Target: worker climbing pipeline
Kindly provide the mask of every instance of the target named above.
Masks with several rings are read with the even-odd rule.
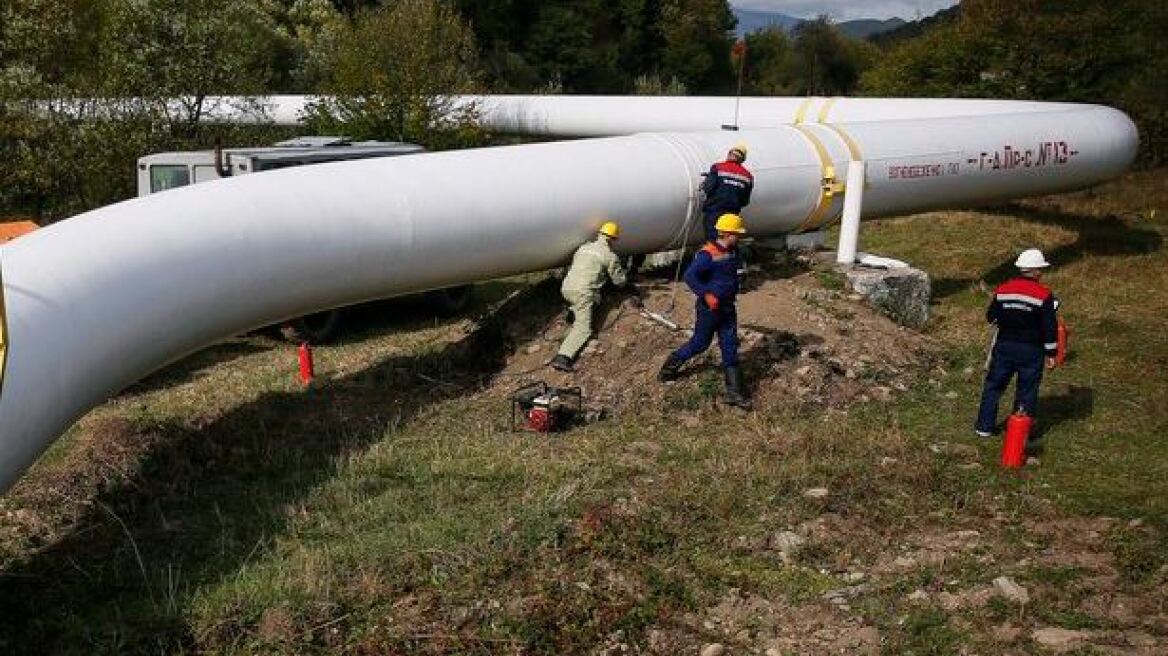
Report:
[[[550,365],[560,371],[572,371],[575,358],[592,334],[592,318],[594,307],[599,303],[602,289],[609,280],[615,287],[625,287],[629,285],[625,269],[611,247],[613,242],[619,239],[620,229],[617,223],[609,221],[600,227],[595,240],[585,243],[576,250],[569,269],[561,285],[562,296],[569,303],[573,318],[572,326],[562,343],[556,356],[551,360]]]
[[[718,237],[715,225],[718,218],[725,214],[740,214],[742,209],[749,205],[754,184],[753,174],[744,166],[749,149],[747,143],[737,143],[729,150],[725,160],[711,165],[709,171],[702,174],[703,180],[700,186],[703,198],[702,205],[704,237],[707,242],[716,242]],[[630,279],[634,279],[646,259],[644,254],[630,256],[628,270]]]
[[[729,151],[725,161],[713,164],[706,174],[701,186],[704,197],[702,208],[706,242],[715,242],[718,238],[715,223],[724,214],[740,214],[742,209],[749,205],[754,184],[753,174],[744,166],[748,152],[748,147],[744,142],[733,146]]]
[[[700,249],[685,272],[684,280],[696,296],[696,321],[693,335],[688,342],[669,355],[659,371],[659,378],[664,382],[676,379],[683,364],[708,349],[716,333],[718,339],[725,379],[724,403],[749,411],[751,404],[744,394],[738,352],[736,297],[739,289],[740,261],[737,251],[740,238],[746,231],[743,220],[739,215],[726,213],[715,222],[717,237]]]
[[[1051,290],[1040,282],[1043,272],[1050,265],[1039,249],[1027,249],[1016,258],[1015,265],[1021,273],[997,287],[986,313],[987,321],[996,326],[997,336],[992,348],[990,361],[983,388],[975,429],[977,436],[989,438],[996,431],[998,404],[1013,375],[1017,375],[1014,410],[1036,418],[1039,388],[1045,368],[1056,368],[1059,345],[1057,308],[1059,302]]]

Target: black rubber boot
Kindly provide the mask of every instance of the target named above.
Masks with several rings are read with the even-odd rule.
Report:
[[[663,364],[659,372],[658,377],[660,381],[665,382],[673,381],[678,377],[680,368],[685,362],[671,354]]]
[[[741,370],[737,366],[725,368],[725,384],[726,388],[724,396],[724,403],[745,410],[752,410],[752,404],[743,394]]]
[[[571,359],[561,354],[557,354],[550,362],[550,366],[558,371],[567,372],[573,372],[573,367]]]

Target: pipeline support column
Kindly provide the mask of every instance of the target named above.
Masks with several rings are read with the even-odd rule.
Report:
[[[857,253],[859,227],[861,218],[866,166],[864,160],[854,160],[849,163],[844,198],[844,205],[837,254],[837,264],[851,264],[855,262]]]

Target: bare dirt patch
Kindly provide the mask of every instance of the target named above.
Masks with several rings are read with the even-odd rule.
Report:
[[[138,428],[131,421],[117,417],[104,417],[88,422],[63,457],[38,468],[36,475],[22,481],[0,500],[0,565],[5,565],[45,545],[51,544],[62,534],[72,529],[73,522],[94,503],[94,498],[106,486],[123,481],[136,469],[138,460],[157,441],[158,435]]]
[[[906,389],[939,352],[934,342],[920,333],[900,326],[869,307],[857,294],[825,287],[825,276],[831,275],[826,268],[783,275],[756,273],[738,303],[740,357],[756,406],[762,410],[783,407],[843,410],[855,403],[887,402]],[[645,309],[666,316],[681,328],[675,331],[642,314],[624,293],[610,292],[594,321],[600,329],[579,356],[574,373],[560,373],[546,366],[570,326],[564,313],[545,326],[522,325],[512,331],[516,347],[489,393],[501,393],[539,379],[555,386],[580,386],[591,403],[619,415],[663,408],[688,417],[713,406],[721,386],[717,345],[687,365],[679,382],[663,385],[656,380],[658,369],[669,353],[689,339],[694,321],[694,297],[684,284],[660,276],[640,283]]]

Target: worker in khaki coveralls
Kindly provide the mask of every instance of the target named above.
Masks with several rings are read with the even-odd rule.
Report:
[[[600,291],[607,279],[620,288],[627,284],[626,271],[609,243],[619,238],[619,226],[613,222],[606,222],[600,228],[596,239],[579,247],[573,257],[572,264],[561,286],[562,295],[570,305],[574,318],[573,325],[550,364],[554,368],[561,371],[571,371],[575,357],[591,336],[593,308],[600,301]]]

